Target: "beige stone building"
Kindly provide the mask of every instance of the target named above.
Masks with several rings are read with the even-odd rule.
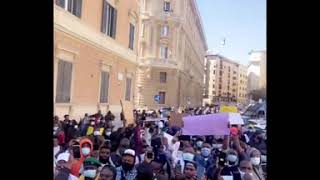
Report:
[[[134,0],[130,1],[116,0],[54,0],[54,114],[61,117],[66,114],[70,114],[71,117],[77,119],[85,113],[96,113],[99,109],[104,113],[109,110],[113,112],[118,120],[121,111],[120,100],[124,103],[126,113],[129,113],[134,107],[134,95],[136,76],[136,69],[138,65],[138,46],[139,20],[140,8],[138,2]]]
[[[140,13],[140,27],[141,31],[139,35],[139,66],[137,70],[137,77],[136,96],[135,103],[137,108],[141,108],[146,107],[156,109],[161,107],[197,106],[201,105],[204,83],[203,85],[204,64],[203,60],[207,47],[206,40],[201,21],[201,18],[195,0],[141,0]],[[159,103],[153,99],[157,95],[161,96]]]
[[[240,64],[220,55],[207,54],[205,59],[206,63],[205,72],[206,70],[205,80],[205,84],[204,103],[213,104],[216,102],[239,102],[243,103],[247,100],[246,85],[246,67]]]
[[[248,99],[247,84],[247,67],[243,65],[240,64],[239,66],[238,75],[238,87],[237,98],[237,102],[244,103],[246,103]]]

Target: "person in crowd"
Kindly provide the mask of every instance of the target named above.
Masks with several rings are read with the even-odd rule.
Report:
[[[210,144],[206,143],[205,142],[202,146],[201,150],[201,154],[195,156],[195,160],[197,167],[197,176],[199,179],[206,175],[207,170],[208,172],[209,167],[213,166],[214,161],[215,162],[213,157],[211,153],[211,151],[212,149]]]
[[[64,146],[65,144],[65,133],[62,128],[62,125],[59,123],[55,124],[54,125],[54,129],[53,127],[54,132],[54,136],[56,136],[57,137],[59,146]]]
[[[111,147],[106,145],[102,145],[99,150],[99,156],[98,160],[101,162],[102,166],[106,165],[110,165],[111,164],[110,161]]]
[[[137,170],[135,167],[135,151],[131,149],[127,149],[123,152],[122,157],[122,161],[121,166],[117,168],[117,171],[116,180],[135,180],[135,179],[137,175]]]
[[[188,180],[196,180],[197,178],[197,167],[196,163],[190,161],[186,163],[184,169],[184,176],[185,178],[183,179]]]
[[[135,150],[138,155],[140,155],[142,153],[143,145],[142,138],[143,138],[142,134],[143,122],[138,120],[137,125],[134,129],[134,135],[133,137]]]
[[[101,163],[96,159],[92,157],[89,157],[88,159],[87,157],[83,163],[83,173],[80,177],[79,180],[99,180],[99,175],[98,177],[99,172],[99,168],[101,165]]]
[[[152,161],[150,165],[151,165],[153,171],[154,177],[158,180],[166,180],[171,178],[171,173],[170,166],[166,163],[168,163],[167,158],[165,154],[158,154]],[[164,166],[167,165],[165,170]]]
[[[56,161],[56,165],[55,180],[77,180],[79,179],[75,176],[71,174],[70,165],[70,153],[66,152],[62,153],[60,153],[57,157]]]
[[[240,172],[239,171],[239,167],[237,163],[238,161],[238,157],[237,152],[233,149],[229,149],[227,153],[226,159],[227,161],[227,165],[224,167],[223,168],[220,173],[221,176],[232,176],[234,180],[241,180]]]
[[[106,122],[109,122],[114,120],[115,118],[115,117],[110,110],[109,110],[106,115],[105,118]]]
[[[99,179],[97,180],[115,180],[116,178],[116,168],[108,164],[106,165],[104,165],[101,170],[99,175]]]
[[[259,150],[262,154],[267,154],[266,151],[267,147],[266,149],[266,144],[264,138],[264,132],[259,130],[255,132],[251,138],[249,144],[250,146],[255,148]]]
[[[253,175],[254,179],[260,180],[264,180],[264,176],[263,171],[261,165],[261,155],[260,151],[254,148],[251,148],[249,151],[250,161],[252,165],[253,169]]]
[[[254,178],[253,173],[253,167],[250,161],[246,160],[244,160],[240,162],[239,166],[239,170],[241,177],[242,180],[258,180]]]
[[[94,131],[96,126],[95,127],[96,123],[94,119],[90,119],[89,122],[90,122],[86,130],[86,134],[87,136],[92,135],[93,135]]]
[[[110,162],[113,166],[118,167],[121,165],[122,160],[122,156],[125,150],[130,148],[130,143],[129,139],[125,138],[124,138],[122,139],[121,139],[120,143],[116,151],[112,153],[111,154],[111,162]]]
[[[70,145],[69,151],[72,156],[71,167],[71,174],[77,177],[79,177],[80,167],[81,169],[81,163],[83,162],[80,162],[81,155],[80,150],[80,146],[79,142],[78,142],[74,140],[75,141],[71,141],[72,143]]]
[[[55,163],[56,160],[55,155],[56,157],[57,153],[61,151],[61,146],[59,144],[58,138],[55,136],[54,135],[53,142],[53,158]]]
[[[108,140],[106,139],[111,140],[112,128],[108,127],[104,130],[104,131],[102,135],[104,136],[104,139]]]
[[[136,180],[153,180],[154,178],[153,172],[150,164],[148,164],[142,163],[137,166],[137,173]]]
[[[77,120],[74,120],[70,121],[70,126],[69,124],[66,136],[66,142],[68,142],[72,139],[74,139],[78,137],[79,135],[80,137],[80,134],[78,130],[78,125],[76,121]]]
[[[85,113],[85,114],[84,118],[80,120],[79,126],[80,128],[80,132],[81,136],[85,136],[86,135],[86,131],[89,124],[89,120],[90,120],[88,113]]]

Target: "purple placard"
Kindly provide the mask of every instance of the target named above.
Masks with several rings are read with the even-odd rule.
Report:
[[[206,115],[194,116],[183,117],[184,124],[183,131],[183,135],[228,135],[230,134],[230,130],[228,127],[229,122],[228,117],[228,113],[217,113],[215,114],[210,114]]]

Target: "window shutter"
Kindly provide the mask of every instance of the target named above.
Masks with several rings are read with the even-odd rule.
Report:
[[[116,36],[116,32],[117,18],[117,11],[118,10],[114,9],[113,10],[114,14],[113,12],[112,28],[112,35],[111,33],[112,38],[116,39],[115,38]]]
[[[107,14],[107,4],[105,0],[103,0],[103,4],[102,15],[101,28],[101,32],[106,33],[106,28]]]
[[[107,72],[105,72],[106,76],[105,74],[105,99],[107,103],[108,101],[108,97],[109,83],[109,73]]]
[[[74,6],[73,7],[74,11],[74,15],[80,18],[81,18],[82,4],[82,0],[74,0]]]
[[[135,28],[130,22],[129,35],[129,48],[132,49],[133,49],[134,43],[134,34]]]
[[[60,60],[59,59],[58,66],[58,71],[57,80],[56,95],[56,102],[58,102],[58,103],[62,101],[62,99],[63,93],[62,95],[63,90],[64,76],[63,78],[64,74],[64,62]]]
[[[68,62],[65,62],[64,70],[64,74],[63,89],[63,102],[70,102],[71,85],[72,73],[72,63]]]
[[[109,73],[107,72],[102,71],[101,76],[101,81],[100,96],[100,102],[103,103],[107,103],[108,101],[108,94],[109,78]]]
[[[106,78],[105,73],[107,73],[102,71],[101,74],[101,80],[100,84],[101,82],[100,93],[100,102],[103,103],[105,102],[105,96],[106,92],[105,94],[106,89],[104,88],[106,88],[105,79]]]

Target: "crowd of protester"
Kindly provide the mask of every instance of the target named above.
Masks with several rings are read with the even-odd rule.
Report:
[[[158,121],[146,121],[147,116],[145,111],[134,111],[135,123],[126,125],[117,129],[114,128],[115,115],[110,111],[104,116],[100,111],[93,115],[85,114],[83,118],[79,121],[72,119],[67,114],[61,119],[57,116],[54,117],[53,138],[54,180],[107,180],[168,180],[172,179],[183,180],[226,180],[231,177],[234,180],[262,180],[266,179],[266,173],[265,169],[266,161],[266,136],[262,131],[256,130],[252,127],[236,126],[230,126],[230,135],[226,136],[190,136],[182,135],[181,128],[175,126],[169,127],[170,116],[166,117],[160,124]],[[213,107],[201,107],[203,108],[186,109],[180,111],[186,115],[200,115],[204,114],[217,113],[217,108]],[[176,153],[172,145],[177,143],[180,144]],[[168,134],[173,137],[170,142],[164,135]],[[161,117],[161,111],[156,113]]]

